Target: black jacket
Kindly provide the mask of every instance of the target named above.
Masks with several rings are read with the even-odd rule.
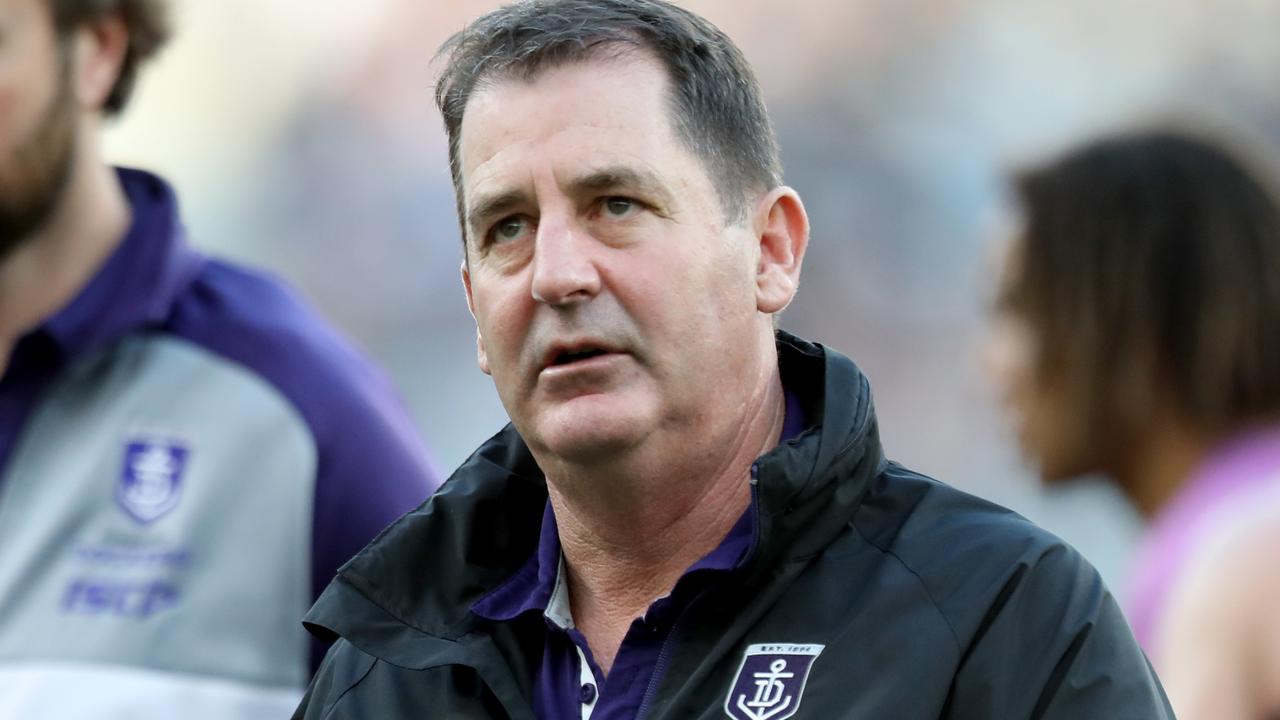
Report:
[[[784,688],[799,701],[772,717],[878,719],[1173,718],[1158,682],[1096,571],[1069,546],[1015,514],[883,460],[866,378],[840,354],[780,333],[780,365],[785,386],[800,398],[811,427],[756,461],[753,488],[758,533],[753,551],[740,569],[693,601],[672,631],[659,664],[665,668],[641,709],[642,718],[723,718],[748,646],[767,642],[823,645],[804,683]],[[294,719],[494,718],[533,719],[529,697],[547,625],[533,613],[506,623],[491,623],[469,612],[473,602],[521,568],[536,546],[547,494],[544,479],[520,437],[509,426],[479,449],[429,502],[394,524],[342,569],[305,619],[311,631],[336,640]]]

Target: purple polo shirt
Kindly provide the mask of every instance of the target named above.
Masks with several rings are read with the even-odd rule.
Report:
[[[638,717],[650,693],[660,682],[666,657],[673,650],[666,645],[672,630],[693,600],[744,561],[754,547],[756,516],[754,500],[715,549],[689,567],[676,582],[670,594],[655,601],[641,618],[634,619],[619,648],[607,678],[594,660],[585,638],[572,624],[556,520],[550,502],[546,504],[538,547],[527,563],[514,575],[472,606],[478,616],[494,621],[508,621],[528,612],[541,612],[549,630],[533,686],[533,711],[540,720],[560,720],[589,717],[593,720],[620,720]],[[806,426],[799,400],[788,391],[782,441],[798,436]]]
[[[1149,655],[1158,656],[1158,629],[1170,598],[1196,550],[1260,503],[1280,503],[1280,426],[1271,426],[1230,439],[1215,449],[1169,503],[1156,516],[1138,551],[1126,609],[1126,614],[1136,637]]]
[[[298,560],[310,564],[313,599],[328,584],[338,568],[395,518],[420,504],[439,484],[439,477],[414,424],[382,374],[278,280],[262,273],[207,257],[186,245],[174,191],[162,179],[142,171],[121,169],[116,172],[131,208],[132,220],[125,237],[93,277],[67,305],[17,341],[0,382],[0,469],[4,468],[24,426],[46,391],[75,361],[135,333],[163,333],[198,346],[252,372],[280,392],[298,411],[315,441],[317,451],[311,557]]]

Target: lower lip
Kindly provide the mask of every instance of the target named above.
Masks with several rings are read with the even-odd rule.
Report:
[[[574,361],[569,363],[547,366],[541,372],[542,377],[549,380],[572,375],[583,372],[604,370],[627,356],[623,353],[605,353],[585,359]]]

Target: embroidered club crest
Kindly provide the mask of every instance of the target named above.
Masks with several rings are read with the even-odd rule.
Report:
[[[725,703],[725,713],[735,720],[785,720],[795,715],[798,710],[811,667],[825,646],[812,644],[757,644],[748,646]]]
[[[116,489],[116,498],[119,505],[139,523],[150,523],[160,518],[174,508],[180,499],[182,476],[188,454],[187,448],[175,442],[165,440],[139,439],[126,443],[121,477]]]

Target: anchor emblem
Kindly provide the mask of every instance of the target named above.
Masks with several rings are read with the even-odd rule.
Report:
[[[774,644],[759,644],[748,647],[725,704],[725,713],[735,720],[785,720],[796,714],[811,665],[825,646],[818,645]]]

